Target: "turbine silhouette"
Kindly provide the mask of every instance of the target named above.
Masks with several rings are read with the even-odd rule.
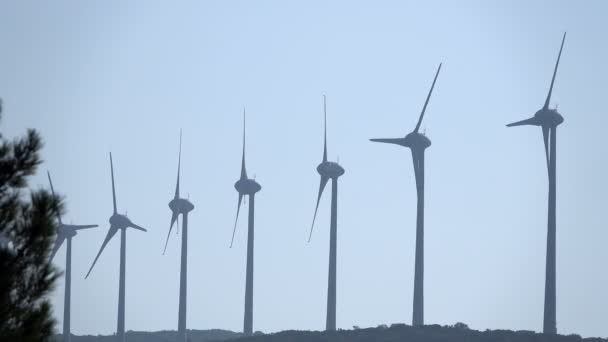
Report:
[[[248,336],[253,334],[253,284],[254,240],[254,224],[255,194],[262,189],[260,185],[255,179],[248,179],[245,163],[245,132],[246,134],[245,109],[243,115],[243,136],[242,159],[241,172],[240,179],[236,182],[234,186],[239,195],[238,200],[236,217],[230,246],[231,248],[233,243],[238,220],[239,213],[242,202],[244,196],[249,196],[248,231],[247,254],[246,277],[245,307],[244,318],[244,334]]]
[[[166,251],[167,245],[173,226],[176,222],[180,214],[183,216],[182,238],[180,280],[179,306],[178,313],[178,341],[183,342],[187,341],[186,321],[187,301],[187,263],[188,231],[188,213],[194,209],[194,205],[187,199],[180,198],[180,178],[181,156],[181,141],[182,136],[180,131],[180,138],[179,151],[176,186],[174,198],[169,203],[169,207],[172,212],[171,220],[163,255]],[[176,223],[179,227],[179,222]]]
[[[417,193],[417,213],[416,236],[415,269],[413,311],[413,326],[424,325],[424,218],[424,151],[431,145],[431,141],[424,135],[419,132],[423,117],[434,88],[437,78],[441,69],[442,63],[438,68],[431,87],[426,99],[417,124],[414,130],[403,138],[375,139],[369,139],[374,142],[378,142],[394,144],[410,148],[412,155]]]
[[[64,224],[62,221],[61,216],[58,212],[57,219],[59,224],[56,239],[49,259],[52,260],[64,241],[67,241],[66,254],[65,282],[64,295],[64,307],[63,330],[62,338],[64,342],[68,342],[71,341],[71,331],[70,327],[71,319],[71,272],[72,238],[77,235],[77,231],[79,230],[97,227],[99,225],[80,225]],[[53,196],[55,196],[53,185],[50,174],[47,170],[47,175]]]
[[[321,175],[320,183],[315,210],[308,241],[310,242],[319,205],[320,200],[324,189],[329,180],[332,179],[332,192],[330,230],[330,246],[329,261],[328,284],[327,306],[326,331],[336,331],[336,293],[337,271],[337,204],[338,178],[346,172],[338,163],[328,161],[327,154],[327,139],[326,108],[326,96],[323,94],[324,104],[324,145],[323,160],[317,167],[317,172]]]
[[[147,230],[135,224],[125,215],[119,214],[117,211],[116,197],[113,168],[112,155],[110,152],[113,205],[113,214],[109,219],[110,227],[98,253],[95,258],[85,278],[88,278],[102,252],[108,243],[119,230],[121,231],[120,262],[119,290],[118,314],[117,319],[117,340],[121,342],[125,342],[125,279],[126,245],[126,228],[132,228],[146,232]]]
[[[543,107],[535,113],[533,117],[513,123],[507,125],[507,127],[520,126],[525,125],[540,126],[542,129],[545,153],[547,163],[549,184],[548,199],[548,226],[546,260],[545,299],[544,306],[544,315],[543,332],[549,334],[557,334],[556,317],[556,144],[557,126],[561,124],[564,120],[562,116],[558,113],[556,109],[549,109],[549,105],[562,51],[567,33],[564,33],[547,97]]]

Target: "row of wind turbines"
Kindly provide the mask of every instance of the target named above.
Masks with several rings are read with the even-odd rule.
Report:
[[[564,33],[548,93],[543,107],[535,113],[533,117],[507,125],[508,127],[528,125],[542,127],[549,181],[548,230],[547,243],[544,318],[543,333],[556,334],[556,148],[557,126],[563,122],[563,117],[554,109],[548,108],[566,36]],[[424,319],[424,169],[425,150],[431,145],[431,140],[419,131],[427,107],[441,69],[441,63],[438,68],[414,130],[402,138],[370,139],[374,142],[393,144],[409,148],[412,155],[416,184],[417,206],[415,265],[412,325],[424,325]],[[327,155],[326,100],[324,95],[324,116],[325,121],[323,154],[322,161],[317,167],[320,178],[320,182],[314,214],[309,237],[309,243],[313,231],[320,200],[327,183],[332,180],[330,233],[330,243],[326,322],[326,330],[336,330],[337,235],[337,213],[338,179],[346,171],[338,163],[329,161]],[[253,332],[253,301],[255,196],[261,189],[261,185],[254,180],[248,177],[245,160],[245,111],[243,117],[243,139],[241,169],[240,177],[234,186],[238,193],[238,203],[232,237],[231,246],[237,226],[239,214],[245,195],[249,198],[245,304],[243,333],[250,336]],[[174,225],[179,226],[179,216],[182,215],[182,238],[178,318],[178,341],[186,342],[188,215],[195,207],[189,200],[180,197],[181,131],[175,194],[169,205],[172,214],[165,248]],[[126,216],[118,213],[117,208],[112,157],[110,152],[110,161],[112,182],[113,212],[109,220],[110,228],[86,276],[88,278],[105,247],[120,229],[121,234],[119,292],[117,327],[117,341],[125,341],[125,277],[126,229],[132,228],[146,232],[147,230],[135,224]],[[65,298],[63,328],[63,341],[70,341],[71,244],[72,240],[79,230],[97,227],[97,225],[76,225],[66,224],[58,217],[59,227],[56,240],[51,255],[51,260],[65,240],[67,245],[65,276]],[[53,186],[49,172],[49,183],[54,194]]]

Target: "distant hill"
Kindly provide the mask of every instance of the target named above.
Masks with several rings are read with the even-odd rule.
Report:
[[[191,341],[192,342],[225,341],[223,340],[234,339],[242,336],[242,333],[236,333],[231,331],[215,329],[216,330],[188,330],[188,335]],[[135,331],[128,331],[126,334],[126,338],[128,342],[172,342],[176,340],[177,335],[176,331],[139,332]],[[77,336],[73,335],[71,340],[74,342],[115,342],[115,338],[113,335],[105,336],[101,335],[93,336],[94,335]],[[61,342],[61,335],[56,335],[56,342]]]
[[[243,337],[241,333],[223,330],[189,330],[190,342],[217,342],[229,340],[236,342],[608,342],[608,339],[596,338],[582,338],[577,335],[546,335],[529,331],[492,330],[478,331],[469,329],[465,324],[458,323],[453,326],[446,326],[432,325],[420,327],[414,327],[403,324],[394,324],[390,326],[381,326],[374,328],[347,330],[341,330],[334,332],[304,331],[287,331],[271,334],[264,334],[257,332],[253,337]],[[177,331],[141,332],[128,331],[127,336],[127,342],[175,342]],[[114,336],[72,336],[72,342],[114,342]],[[61,342],[61,336],[57,335],[57,341]]]
[[[394,324],[389,327],[383,326],[375,328],[348,330],[341,330],[333,332],[287,331],[272,334],[238,338],[233,342],[583,342],[608,342],[608,339],[594,338],[583,339],[577,335],[560,335],[550,336],[528,331],[491,330],[481,331],[470,330],[465,324],[458,323],[454,326],[444,326],[434,325],[419,327],[414,327],[403,324]]]

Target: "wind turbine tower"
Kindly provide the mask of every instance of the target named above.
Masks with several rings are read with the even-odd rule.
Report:
[[[174,198],[169,203],[172,214],[169,231],[167,237],[164,254],[166,251],[167,245],[173,226],[176,222],[179,227],[179,222],[178,218],[180,214],[183,216],[182,236],[180,279],[179,307],[178,312],[178,342],[187,342],[186,320],[187,304],[187,264],[188,232],[188,213],[194,209],[194,205],[188,200],[180,197],[180,178],[181,156],[181,130],[180,132],[180,142],[176,185]]]
[[[326,331],[336,331],[336,294],[337,272],[337,206],[338,178],[346,172],[338,163],[328,161],[327,154],[327,132],[326,97],[324,94],[324,143],[323,160],[317,167],[317,172],[321,175],[320,183],[315,210],[308,241],[310,242],[319,205],[320,200],[324,189],[330,178],[332,182],[331,212],[330,225],[330,247],[329,260],[328,283],[327,306]]]
[[[57,219],[59,224],[56,238],[50,258],[51,261],[65,240],[66,242],[66,258],[64,294],[64,307],[63,330],[62,338],[64,342],[68,342],[71,341],[71,331],[70,326],[71,318],[70,314],[71,306],[71,266],[72,244],[72,238],[77,235],[77,231],[79,230],[97,227],[99,225],[82,225],[64,224],[62,221],[61,216],[58,212]],[[53,196],[55,196],[53,185],[50,174],[47,170],[47,175]]]
[[[416,236],[415,265],[414,293],[413,306],[413,316],[412,325],[417,326],[424,324],[424,298],[423,294],[424,278],[424,190],[425,150],[431,145],[431,141],[423,134],[419,133],[420,126],[438,76],[441,69],[441,64],[440,64],[425,102],[417,124],[414,130],[402,138],[374,139],[370,140],[376,142],[394,144],[410,148],[412,155],[417,194],[417,213]]]
[[[146,232],[147,230],[135,224],[125,215],[119,214],[117,210],[116,197],[113,169],[112,155],[110,154],[113,203],[113,214],[109,219],[110,227],[98,253],[93,262],[85,278],[88,278],[99,257],[108,243],[119,230],[121,231],[120,260],[119,291],[119,296],[117,322],[117,331],[116,336],[118,342],[125,342],[125,279],[126,257],[126,232],[127,228],[132,228]]]
[[[245,110],[243,113],[243,138],[242,157],[241,174],[239,179],[234,186],[239,195],[235,222],[230,247],[232,247],[242,200],[244,196],[249,196],[248,227],[247,254],[246,275],[245,307],[244,318],[244,334],[248,336],[252,335],[253,331],[253,292],[254,250],[254,221],[255,199],[255,194],[261,190],[261,185],[253,179],[248,178],[245,163]]]
[[[550,109],[549,105],[562,51],[567,33],[564,33],[549,90],[543,107],[535,113],[534,117],[506,125],[509,127],[526,125],[533,126],[540,126],[542,129],[546,160],[547,164],[549,184],[548,199],[548,227],[547,240],[545,294],[543,332],[547,334],[557,334],[556,317],[556,158],[557,128],[564,120],[561,114],[558,113],[556,109]]]

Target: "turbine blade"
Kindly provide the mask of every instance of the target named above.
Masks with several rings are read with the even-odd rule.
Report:
[[[110,151],[111,172],[112,186],[113,204],[113,211],[115,215],[117,212],[116,195],[115,190],[114,175],[113,170],[113,166],[112,155]]]
[[[176,224],[177,222],[176,229],[176,235],[179,235],[179,226],[180,228],[179,221],[179,216],[177,216]]]
[[[58,234],[55,241],[49,260],[52,261],[59,248],[60,248],[63,243],[65,239],[65,235],[61,234]]]
[[[547,126],[542,126],[542,129],[544,144],[546,158],[548,168],[549,166],[549,129],[551,129]]]
[[[98,227],[98,225],[71,225],[72,228],[76,230],[86,229]]]
[[[233,244],[234,238],[238,220],[240,209],[243,198],[244,195],[241,193],[239,193],[239,195],[237,207],[236,217],[231,240],[230,247],[231,248]]]
[[[173,211],[172,214],[169,231],[168,232],[166,242],[163,253],[163,255],[165,254],[168,243],[169,238],[174,224],[177,219],[179,214],[177,211]]]
[[[182,136],[182,132],[180,128],[180,138],[179,147],[178,162],[177,179],[176,183],[175,196],[174,196],[176,199],[179,198],[180,177],[181,159],[181,154]]]
[[[51,189],[53,197],[55,197],[56,196],[54,191],[53,184],[51,178],[49,170],[48,172],[47,170],[47,174]],[[57,214],[57,218],[59,223],[62,224],[61,216],[60,215],[58,211]]]
[[[566,32],[565,31],[563,37],[562,41],[557,60],[555,66],[549,91],[544,105],[544,109],[548,109],[554,83],[560,60],[566,36]]]
[[[327,96],[323,95],[324,105],[324,145],[323,162],[326,162],[327,160],[327,125],[326,102],[326,97]]]
[[[433,81],[432,85],[428,94],[424,105],[417,124],[414,131],[418,132],[421,125],[422,120],[429,101],[432,93],[439,73],[441,69],[442,63],[440,63]]]
[[[520,126],[525,125],[537,125],[538,123],[537,119],[534,117],[527,119],[512,123],[505,125],[508,127]]]
[[[111,226],[106,236],[98,253],[95,258],[93,263],[90,268],[85,278],[86,280],[90,274],[98,259],[108,243],[116,233],[118,230],[115,226]]]
[[[311,225],[311,229],[309,235],[308,242],[312,241],[311,240],[312,234],[314,228],[314,224],[316,219],[318,209],[320,201],[323,191],[329,180],[329,178],[325,176],[321,176],[320,184],[318,194],[315,210],[313,217],[313,220]]]
[[[140,230],[144,232],[148,232],[147,231],[146,229],[131,222],[129,226],[130,227],[135,229]]]
[[[244,107],[243,116],[243,133],[242,152],[242,156],[241,175],[241,179],[247,179],[247,175],[245,161],[245,144],[246,124],[246,114],[245,109]]]
[[[386,143],[400,145],[402,145],[403,139],[404,138],[387,138],[385,139],[381,138],[379,139],[371,139],[369,140],[373,142]]]

